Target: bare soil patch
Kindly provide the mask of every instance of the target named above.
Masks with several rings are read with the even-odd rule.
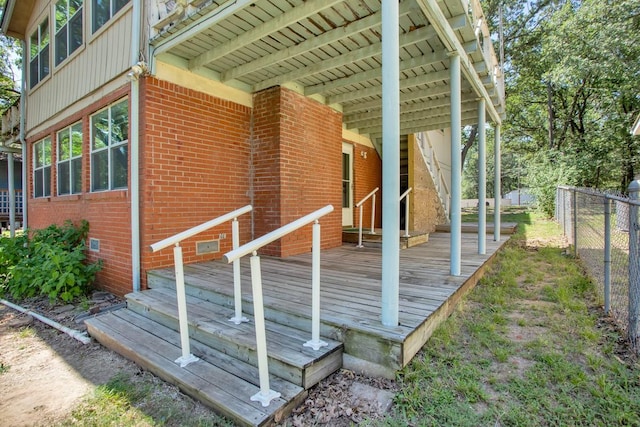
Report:
[[[94,341],[85,345],[67,335],[0,303],[0,411],[3,426],[48,426],[58,424],[68,419],[76,408],[93,395],[97,386],[102,385],[120,374],[138,381],[144,380],[153,384],[154,401],[172,402],[176,410],[199,414],[204,419],[215,416],[210,409],[180,392],[177,388],[144,371],[135,364]],[[309,391],[308,399],[280,424],[286,426],[304,426],[313,425],[348,426],[363,420],[380,417],[389,407],[378,402],[388,401],[396,386],[394,381],[366,378],[347,370],[340,370]],[[32,299],[18,304],[76,330],[84,330],[84,324],[75,322],[91,313],[108,310],[110,306],[121,304],[121,300],[102,295],[102,302],[79,303],[72,305],[50,305],[47,299]],[[179,425],[157,419],[153,425]]]

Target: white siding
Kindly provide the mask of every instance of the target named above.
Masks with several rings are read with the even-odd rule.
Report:
[[[61,120],[71,112],[59,113],[73,104],[97,91],[108,83],[119,77],[123,80],[122,75],[127,72],[130,66],[132,5],[126,7],[93,36],[90,32],[90,2],[85,0],[84,21],[84,44],[58,67],[53,66],[53,28],[51,28],[51,58],[52,72],[46,81],[27,93],[27,130],[31,131],[38,128],[54,116]],[[51,3],[40,0],[37,4],[40,10],[46,7],[51,11]],[[35,27],[37,18],[41,19],[44,15],[34,13],[30,28]]]

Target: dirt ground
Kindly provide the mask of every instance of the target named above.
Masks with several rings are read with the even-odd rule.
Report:
[[[106,383],[120,373],[130,377],[143,375],[151,377],[150,373],[142,371],[138,366],[94,341],[85,344],[27,315],[0,304],[0,415],[0,426],[47,426],[59,423],[66,418],[86,399],[92,396],[96,387]],[[342,369],[311,390],[307,399],[281,425],[286,426],[304,426],[322,423],[334,426],[347,426],[369,417],[378,417],[383,410],[375,399],[365,400],[361,396],[386,392],[387,401],[395,388],[394,381],[364,378]],[[88,311],[101,307],[103,311],[123,302],[101,292],[96,301],[90,301],[90,305],[50,305],[46,299],[34,299],[19,303],[24,307],[73,329],[83,331],[85,324],[76,322],[76,318],[88,315]],[[162,393],[175,403],[176,409],[197,412],[205,418],[212,413],[208,408],[183,394],[175,387],[155,378],[155,393]]]

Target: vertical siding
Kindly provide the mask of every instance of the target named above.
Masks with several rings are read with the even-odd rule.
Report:
[[[126,7],[126,12],[115,20],[107,23],[108,27],[96,37],[92,38],[90,31],[90,18],[85,1],[84,22],[84,43],[79,52],[74,52],[69,60],[58,67],[53,67],[49,78],[34,90],[29,92],[27,100],[27,126],[29,130],[36,127],[65,109],[78,100],[94,92],[110,81],[126,72],[129,67],[129,62],[131,47],[131,25],[132,13],[130,5]],[[41,10],[46,7],[50,9],[49,2],[39,1],[37,10]],[[53,25],[50,44],[51,54],[51,64],[54,65],[53,54]],[[33,22],[29,29],[44,15],[34,13]]]

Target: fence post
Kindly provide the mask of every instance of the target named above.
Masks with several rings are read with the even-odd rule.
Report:
[[[611,200],[605,195],[604,204],[604,208],[605,216],[604,220],[605,226],[604,259],[604,296],[605,314],[610,315],[610,300],[611,278]]]
[[[572,191],[572,195],[573,197],[572,201],[573,221],[573,239],[574,251],[574,255],[577,259],[578,253],[577,245],[578,241],[577,228],[578,217],[577,206],[577,195],[575,187]]]
[[[639,243],[640,233],[640,220],[638,216],[639,211],[637,203],[640,199],[640,180],[637,176],[630,184],[628,188],[630,200],[629,213],[629,303],[628,311],[629,313],[628,323],[629,338],[632,348],[638,353],[639,349],[638,344],[639,335],[640,305],[640,256],[639,251],[640,247]]]

